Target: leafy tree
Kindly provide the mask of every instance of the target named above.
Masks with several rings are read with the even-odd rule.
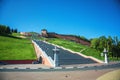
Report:
[[[9,26],[1,25],[0,26],[0,34],[10,34],[10,27]]]
[[[113,42],[113,40],[111,36],[108,36],[107,41],[107,49],[109,53],[109,56],[112,56],[113,58],[112,54]]]
[[[99,39],[97,38],[95,38],[91,40],[91,47],[97,49],[98,49],[99,43]]]
[[[10,27],[8,25],[6,28],[6,33],[9,34],[11,33]]]
[[[109,53],[109,56],[116,57],[118,59],[120,56],[120,39],[119,41],[118,37],[111,38],[113,37],[109,36],[108,37],[107,39],[105,36],[100,36],[102,37],[92,39],[91,42],[91,47],[97,49],[95,50],[100,50],[98,51],[102,52],[104,48],[108,48],[107,49]]]
[[[13,28],[12,30],[11,28],[11,32],[14,32]]]
[[[3,25],[0,25],[0,34],[6,33],[5,32],[5,28],[7,28]]]
[[[0,34],[11,34],[13,32],[17,33],[17,29],[10,29],[10,27],[5,25],[1,25],[0,23]]]
[[[115,38],[114,36],[113,45],[112,52],[112,56],[116,57],[118,59],[119,56],[120,58],[120,52],[119,54],[120,50],[120,40],[119,42],[117,35]]]
[[[103,49],[107,47],[107,38],[105,36],[101,36],[99,39],[99,48],[98,46],[99,51],[103,51]]]
[[[17,29],[14,29],[14,32],[17,33]]]

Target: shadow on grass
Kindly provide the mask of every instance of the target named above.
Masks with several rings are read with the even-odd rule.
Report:
[[[10,34],[0,34],[0,36],[3,36],[13,38],[17,39],[21,39],[23,38],[13,36]]]

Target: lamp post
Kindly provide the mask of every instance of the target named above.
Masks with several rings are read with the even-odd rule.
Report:
[[[105,57],[104,56],[104,61],[107,65],[108,61],[108,56],[107,55],[108,51],[106,49],[105,47],[103,53]]]
[[[58,62],[58,55],[59,49],[57,49],[56,45],[54,49],[53,48],[54,56],[54,67],[57,67],[59,63]]]

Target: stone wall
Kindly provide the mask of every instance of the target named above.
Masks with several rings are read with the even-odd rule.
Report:
[[[40,31],[42,32],[41,33],[42,37],[51,38],[59,38],[72,41],[79,43],[83,45],[91,46],[90,45],[90,41],[84,40],[75,36],[71,35],[64,35],[58,34],[54,32],[48,32],[46,31],[48,30],[44,29]]]
[[[75,36],[69,35],[64,35],[53,33],[46,33],[48,34],[48,38],[58,38],[72,41],[79,43],[83,45],[85,45],[90,46],[90,42],[88,41],[83,40]]]

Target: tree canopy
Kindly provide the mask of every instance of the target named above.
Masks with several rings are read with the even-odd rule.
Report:
[[[17,29],[11,29],[9,26],[3,25],[0,24],[0,34],[11,34],[13,32],[17,33]]]
[[[120,41],[116,35],[113,39],[111,36],[108,36],[108,38],[104,36],[100,36],[102,37],[92,39],[91,42],[91,47],[96,49],[100,51],[101,53],[105,47],[109,52],[109,56],[119,58],[120,56]]]

